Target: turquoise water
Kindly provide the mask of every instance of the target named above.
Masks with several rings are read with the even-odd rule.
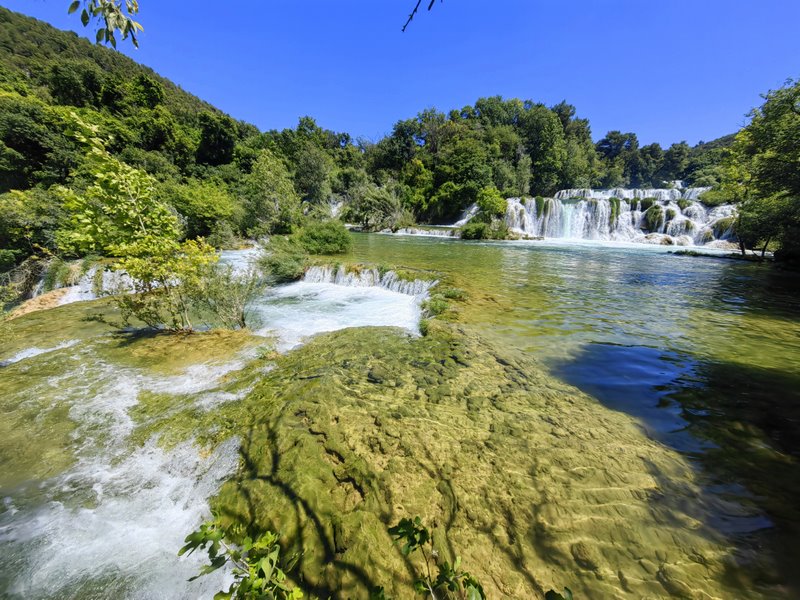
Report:
[[[716,258],[678,256],[657,247],[504,242],[474,243],[428,238],[357,234],[355,252],[357,260],[436,270],[469,293],[472,300],[460,320],[497,342],[538,359],[554,376],[583,390],[608,407],[636,417],[647,435],[682,453],[697,467],[705,497],[691,500],[712,506],[712,526],[741,545],[770,554],[775,570],[768,575],[800,594],[794,565],[800,557],[794,545],[800,537],[800,466],[800,276],[769,266]]]

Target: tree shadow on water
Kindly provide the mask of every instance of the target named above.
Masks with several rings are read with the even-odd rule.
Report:
[[[735,557],[725,565],[724,579],[734,590],[765,586],[768,595],[778,589],[787,590],[787,597],[800,597],[800,553],[796,543],[800,536],[800,374],[740,363],[697,361],[693,357],[650,348],[589,344],[574,360],[554,368],[557,375],[587,392],[608,407],[636,416],[649,436],[680,452],[696,470],[696,483],[691,500],[679,493],[652,499],[656,508],[702,520],[709,539],[724,538],[738,547]],[[653,464],[650,470],[663,489],[677,489]]]

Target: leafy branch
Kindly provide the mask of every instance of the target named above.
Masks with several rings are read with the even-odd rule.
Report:
[[[225,538],[231,533],[215,520],[202,524],[198,530],[188,535],[185,540],[186,544],[179,551],[179,556],[192,553],[199,548],[207,551],[209,564],[203,566],[199,574],[191,578],[190,581],[215,571],[227,565],[231,566],[234,581],[227,591],[221,591],[214,595],[214,600],[298,600],[304,597],[301,590],[290,586],[287,582],[287,575],[283,568],[280,555],[281,550],[277,535],[269,531],[254,540],[248,536],[244,538],[240,546],[229,544]],[[290,560],[289,570],[294,566]]]
[[[139,0],[100,0],[75,0],[69,5],[68,13],[73,14],[83,5],[80,16],[84,28],[93,20],[102,21],[104,26],[99,28],[96,33],[96,43],[110,43],[112,47],[116,48],[116,42],[115,32],[119,32],[124,40],[130,37],[134,47],[138,48],[137,32],[143,31],[142,25],[131,18],[139,12]]]
[[[424,560],[425,572],[414,581],[414,588],[417,593],[424,596],[428,596],[433,600],[437,600],[437,594],[444,596],[448,592],[456,594],[461,600],[485,600],[486,596],[482,586],[478,580],[468,572],[460,570],[461,558],[457,556],[452,566],[446,561],[440,561],[438,553],[433,547],[432,539],[429,531],[422,523],[420,516],[414,519],[404,518],[395,526],[388,529],[389,534],[393,537],[396,542],[402,542],[401,552],[405,556],[409,556],[419,550]],[[436,577],[433,576],[432,565],[437,569]]]

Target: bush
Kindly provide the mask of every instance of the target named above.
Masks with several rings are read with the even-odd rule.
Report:
[[[4,272],[9,270],[15,266],[16,262],[17,252],[12,250],[4,249],[0,249],[0,272]]]
[[[349,252],[352,247],[352,237],[342,222],[337,220],[327,220],[329,221],[311,223],[302,229],[297,235],[297,241],[308,254],[337,254]]]
[[[661,227],[664,222],[664,214],[660,205],[656,204],[649,207],[645,213],[644,217],[647,227],[651,232],[656,231],[661,228]]]
[[[467,240],[473,240],[488,239],[489,227],[488,223],[474,222],[469,222],[461,228],[461,238]]]
[[[501,217],[505,214],[507,206],[506,200],[496,188],[492,187],[485,187],[478,192],[477,203],[482,212],[493,217]]]
[[[215,225],[207,239],[207,242],[214,247],[218,249],[235,249],[238,245],[238,240],[230,223],[226,221],[221,221]]]
[[[612,226],[616,223],[619,217],[620,211],[620,207],[621,203],[619,198],[611,197],[609,200],[610,208],[609,225]]]
[[[652,207],[657,205],[657,199],[652,197],[646,197],[648,198],[643,198],[639,200],[640,210],[646,211]]]
[[[259,259],[258,265],[268,282],[274,284],[285,283],[298,280],[304,275],[308,260],[308,256],[302,247],[290,240],[278,238],[272,238],[267,253]]]
[[[242,329],[248,326],[250,315],[248,306],[265,285],[253,270],[243,274],[236,274],[231,266],[214,265],[203,278],[194,293],[193,304],[204,313],[208,314],[212,325],[219,326],[229,329]]]

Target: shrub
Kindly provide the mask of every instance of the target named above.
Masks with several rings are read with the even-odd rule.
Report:
[[[430,316],[437,316],[442,314],[449,308],[449,304],[441,294],[435,294],[425,301],[422,305],[423,310]]]
[[[249,304],[264,287],[263,282],[257,275],[255,271],[249,271],[243,274],[237,274],[230,265],[224,266],[214,265],[201,280],[193,297],[195,306],[209,315],[212,325],[219,326],[229,329],[246,328],[250,319]]]
[[[444,288],[440,290],[442,296],[447,299],[459,300],[460,301],[466,299],[467,295],[463,289],[454,287],[450,287],[448,288]]]
[[[495,217],[501,217],[505,214],[507,206],[507,202],[500,192],[495,187],[485,187],[478,192],[477,199],[477,204],[481,211],[486,214]]]
[[[349,252],[352,247],[352,237],[342,222],[337,220],[327,220],[329,221],[311,223],[304,227],[297,235],[297,242],[310,254],[336,254]]]
[[[620,212],[620,199],[612,196],[609,200],[610,208],[609,225],[612,226],[615,224],[618,219]]]
[[[650,197],[646,197],[648,198],[643,198],[639,200],[640,210],[645,211],[649,209],[654,206],[658,206],[656,198]]]
[[[545,202],[543,196],[536,196],[535,199],[536,209],[536,213],[537,217],[541,217],[543,214]]]
[[[470,221],[461,228],[461,238],[467,240],[474,240],[487,239],[489,230],[489,225],[486,223],[474,222]]]
[[[647,227],[651,231],[658,231],[664,222],[664,214],[660,205],[656,204],[649,207],[645,213],[644,217]]]
[[[290,240],[272,237],[267,253],[259,259],[258,265],[268,282],[274,284],[291,282],[302,278],[308,262],[308,256],[302,247]]]
[[[8,271],[15,266],[16,262],[17,252],[12,250],[4,249],[0,249],[0,272]]]
[[[230,223],[226,221],[221,221],[215,225],[207,239],[207,242],[214,247],[218,249],[235,249],[238,245],[238,241],[236,236]]]
[[[724,217],[719,219],[712,224],[713,233],[716,238],[721,238],[734,226],[736,218],[733,215],[728,217]]]
[[[64,286],[69,282],[71,270],[69,264],[57,257],[52,260],[48,266],[44,277],[43,286],[44,291],[49,291]]]

